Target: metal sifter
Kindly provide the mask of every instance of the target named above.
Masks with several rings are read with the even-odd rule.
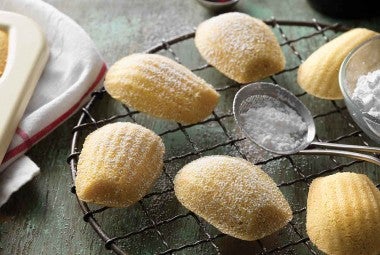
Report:
[[[302,102],[294,95],[286,89],[272,83],[258,82],[246,85],[236,93],[233,104],[233,111],[236,122],[243,132],[249,139],[262,148],[273,153],[282,155],[295,154],[308,154],[331,155],[349,157],[367,161],[375,164],[380,165],[380,158],[357,152],[364,152],[380,154],[380,148],[375,147],[352,145],[332,143],[326,143],[314,141],[316,132],[315,124],[310,112]],[[304,133],[300,144],[294,144],[290,149],[282,151],[275,148],[269,148],[253,137],[252,134],[256,130],[248,130],[246,123],[242,120],[242,115],[250,109],[261,107],[263,103],[270,101],[275,105],[280,108],[283,106],[289,107],[297,113],[307,125],[307,132]],[[324,148],[319,150],[315,147]]]

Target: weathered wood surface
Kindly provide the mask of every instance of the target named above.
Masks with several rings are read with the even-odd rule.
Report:
[[[72,184],[69,168],[66,161],[71,141],[71,129],[78,118],[78,113],[27,153],[41,168],[41,174],[15,194],[7,204],[0,209],[0,254],[109,254],[90,226],[82,220],[82,214],[74,197],[69,191]],[[190,31],[202,21],[214,15],[202,7],[194,0],[133,0],[121,1],[85,0],[79,1],[47,0],[52,4],[78,22],[94,40],[105,59],[109,64],[130,53],[143,51],[165,39]],[[312,10],[305,0],[243,0],[236,6],[238,10],[263,19],[268,19],[273,16],[278,19],[309,20],[315,18],[321,22],[334,23],[338,21],[351,26],[363,26],[380,31],[380,18],[352,20],[339,20],[326,17]],[[115,233],[124,233],[134,225],[143,225],[145,219],[134,210],[127,211],[115,210],[110,218],[106,215],[99,218],[104,228]],[[320,138],[325,139],[336,137],[351,131],[349,115],[345,112],[346,119],[337,114],[317,119],[317,127]],[[292,158],[306,176],[330,167],[335,163],[328,158],[318,157],[303,157],[298,156]],[[278,182],[293,179],[296,175],[287,161],[265,166],[267,170]],[[145,237],[141,236],[134,239],[134,244],[129,246],[131,251],[140,254],[149,254],[150,247],[159,247],[159,239],[155,242],[149,237],[155,233],[147,233]],[[250,243],[238,243],[232,239],[226,239],[221,246],[225,254],[237,254],[231,247],[239,247],[241,253],[253,254],[254,249]],[[332,109],[332,103],[305,96],[303,100],[315,115]],[[368,164],[357,164],[343,170],[363,172],[371,176],[373,180],[380,182],[380,169]],[[183,222],[183,229],[178,229],[174,236],[169,237],[168,243],[179,243],[180,235],[192,235],[194,224]],[[169,154],[184,147],[184,138],[174,135],[167,139]],[[304,41],[296,45],[303,59],[307,57],[308,52],[316,48],[315,41]],[[283,189],[297,209],[304,203],[305,195],[294,196],[294,191]],[[296,76],[292,78],[279,76],[277,81],[286,84],[293,92],[301,92],[294,84]],[[156,130],[162,130],[163,125],[149,118],[141,118],[145,125]],[[203,74],[206,79],[216,79],[215,83],[224,84],[226,79],[210,71]],[[115,105],[107,100],[98,111],[106,113],[115,111]],[[301,245],[287,251],[293,254],[309,254],[305,246]],[[296,37],[305,31],[289,28],[289,36]],[[287,243],[281,237],[274,240],[268,239],[262,242],[276,242],[280,245]],[[191,53],[181,48],[180,54],[191,60]],[[360,138],[352,138],[341,141],[349,143],[360,143]],[[206,136],[199,136],[199,144],[211,142]],[[300,183],[296,188],[306,192],[307,183]],[[200,250],[185,250],[183,254],[198,254]],[[195,136],[206,131],[201,129],[190,130]],[[225,94],[226,101],[230,102],[233,95],[231,90],[229,95]],[[226,119],[225,126],[233,126],[232,119]],[[290,59],[288,64],[297,63],[297,59]],[[338,162],[347,162],[347,159],[338,158]],[[167,203],[177,203],[170,197]],[[284,169],[273,173],[272,169]],[[209,247],[203,247],[207,255]],[[217,130],[210,126],[206,130]],[[300,231],[304,233],[304,227],[300,226]],[[218,130],[213,133],[218,138]],[[173,231],[169,228],[161,231]],[[121,220],[115,222],[113,217]],[[226,103],[225,108],[230,106]]]

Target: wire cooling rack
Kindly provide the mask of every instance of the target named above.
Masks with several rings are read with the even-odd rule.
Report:
[[[208,119],[193,125],[184,125],[154,120],[155,125],[149,126],[152,121],[149,117],[111,99],[104,89],[94,92],[90,101],[84,108],[77,124],[73,129],[71,152],[68,159],[74,181],[76,174],[76,166],[83,140],[87,134],[105,124],[116,121],[129,121],[139,123],[155,130],[163,139],[167,148],[164,171],[153,190],[135,205],[129,208],[119,209],[93,206],[77,200],[84,214],[83,219],[90,224],[105,244],[105,248],[119,254],[320,254],[316,247],[310,242],[305,229],[305,217],[307,190],[310,183],[314,178],[339,171],[363,172],[370,176],[379,188],[379,176],[374,167],[358,160],[351,160],[333,157],[298,156],[278,156],[262,151],[247,140],[236,128],[231,110],[232,100],[240,85],[226,78],[222,79],[217,71],[203,62],[194,68],[190,67],[193,72],[210,80],[222,96],[221,107],[217,108]],[[199,217],[181,206],[175,198],[173,190],[173,179],[177,171],[185,164],[199,157],[212,154],[227,154],[242,157],[262,167],[276,182],[292,206],[294,219],[282,230],[266,238],[252,242],[241,241],[221,233]],[[269,78],[268,81],[280,84],[295,93],[311,110],[318,129],[317,140],[327,142],[341,142],[369,145],[370,141],[351,119],[344,104],[340,101],[319,100],[308,95],[299,89],[295,80],[297,68],[309,54],[338,33],[348,29],[339,24],[327,25],[317,22],[281,21],[273,18],[264,22],[272,27],[286,56],[287,66],[285,70]],[[194,31],[161,43],[146,52],[151,53],[159,53],[170,57],[183,64],[183,55],[188,56],[190,51],[196,52],[193,41]],[[215,84],[211,81],[216,77],[226,84]],[[327,130],[331,122],[335,128]],[[114,109],[109,112],[103,109]],[[71,190],[75,194],[75,186]],[[202,59],[198,56],[193,58]]]

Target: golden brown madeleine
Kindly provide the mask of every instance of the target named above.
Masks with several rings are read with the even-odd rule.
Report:
[[[131,123],[123,123],[119,122],[103,126],[90,134],[85,141],[79,159],[77,167],[77,175],[75,181],[77,195],[81,200],[101,205],[112,207],[126,207],[138,201],[147,193],[161,173],[163,166],[164,145],[160,137],[150,130],[142,126]]]
[[[219,99],[219,95],[212,86],[208,84],[202,79],[198,77],[185,67],[166,57],[153,54],[133,54],[116,62],[109,70],[105,79],[105,88],[112,97],[135,109],[157,117],[176,121],[185,124],[189,124],[198,122],[209,116],[217,104]]]
[[[309,56],[299,67],[297,79],[299,85],[308,93],[314,96],[324,99],[342,99],[343,96],[340,90],[338,78],[340,67],[344,59],[353,48],[377,34],[376,32],[362,28],[356,28],[344,33],[322,46]]]
[[[8,50],[8,33],[5,31],[1,29],[0,30],[0,76],[2,75],[5,68],[7,62]]]
[[[347,173],[339,173],[328,176],[315,179],[310,186],[307,203],[307,223],[306,221],[307,232],[312,242],[321,250],[328,254],[335,255],[376,255],[380,254],[380,192],[365,174]]]
[[[234,12],[220,15],[207,20],[200,24],[197,28],[195,38],[195,44],[204,59],[222,73],[228,77],[240,83],[247,83],[256,81],[281,71],[285,68],[285,58],[276,37],[268,26],[260,20],[243,13]]]
[[[272,179],[257,166],[243,159],[226,156],[208,156],[196,160],[184,166],[178,173],[175,178],[174,183],[175,194],[180,202],[187,208],[203,218],[222,232],[240,239],[247,240],[256,240],[268,235],[278,230],[287,224],[292,218],[292,212],[288,203]]]

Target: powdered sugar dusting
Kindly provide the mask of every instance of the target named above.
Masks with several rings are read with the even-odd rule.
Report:
[[[353,93],[352,98],[355,102],[362,106],[362,110],[375,117],[380,119],[380,69],[369,73],[365,75],[363,75],[358,78],[356,87]]]
[[[224,233],[246,240],[254,240],[260,238],[274,232],[286,224],[293,217],[289,205],[272,179],[258,167],[245,160],[238,158],[226,156],[208,156],[193,161],[182,168],[175,178],[175,193],[180,202],[186,207],[204,218]]]
[[[281,104],[281,107],[275,104],[271,101],[267,101],[262,106],[250,108],[247,112],[241,114],[243,123],[244,129],[248,134],[257,144],[274,151],[287,151],[292,150],[298,147],[302,144],[304,135],[307,131],[307,125],[297,113],[297,112],[285,104]]]
[[[203,119],[209,115],[215,107],[219,99],[219,95],[212,86],[199,77],[195,75],[185,67],[166,57],[154,54],[132,54],[118,61],[111,67],[106,76],[105,83],[105,88],[112,97],[135,109],[152,115],[158,117],[174,120],[181,123],[195,123]]]
[[[285,65],[285,59],[275,36],[269,27],[263,22],[246,14],[235,12],[220,15],[207,20],[198,26],[195,37],[195,43],[201,54],[206,60],[210,64],[229,77],[241,83],[247,83],[270,75],[283,69]]]
[[[253,18],[247,15],[238,13],[233,13],[226,15],[212,18],[207,22],[211,23],[215,23],[224,29],[218,30],[211,30],[209,34],[210,41],[215,44],[219,43],[219,40],[222,40],[226,51],[232,51],[238,53],[240,58],[244,54],[255,48],[256,43],[265,42],[266,39],[265,34],[262,33],[261,23],[256,23],[252,22]],[[246,33],[251,29],[258,32],[255,33]]]

